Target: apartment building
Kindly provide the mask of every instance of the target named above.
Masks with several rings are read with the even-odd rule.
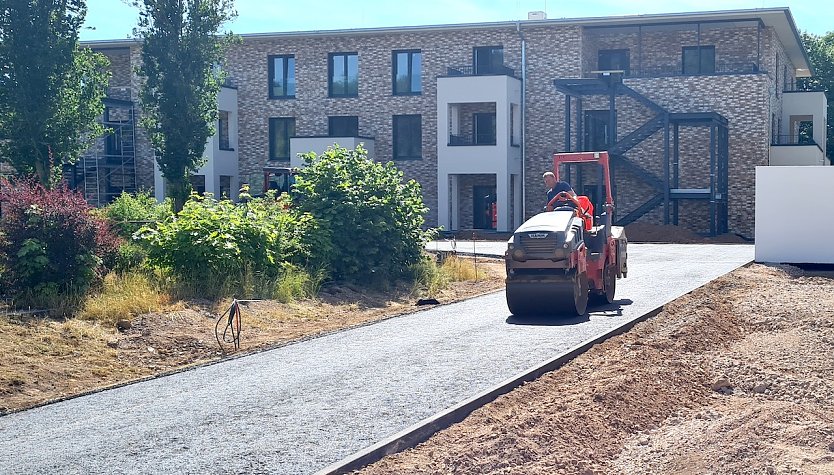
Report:
[[[351,148],[362,143],[374,160],[394,161],[407,177],[420,181],[429,211],[428,224],[455,230],[482,229],[511,230],[542,208],[545,194],[540,174],[552,168],[551,157],[556,151],[608,150],[612,157],[617,223],[641,222],[678,224],[698,232],[753,234],[755,166],[828,164],[825,155],[826,98],[822,92],[796,91],[796,79],[813,74],[788,8],[590,18],[242,35],[242,41],[228,52],[226,67],[231,76],[216,137],[211,140],[208,165],[225,160],[236,166],[206,168],[194,179],[196,187],[219,194],[248,181],[255,190],[263,186],[263,167],[298,165],[297,153],[323,150],[334,143]],[[138,81],[130,68],[138,62],[138,44],[123,42],[93,42],[88,45],[109,55],[114,65],[113,98],[132,103],[135,113]],[[133,130],[136,187],[154,187],[153,157],[140,127]],[[563,171],[577,191],[596,201],[602,200],[595,169],[575,166]],[[125,64],[127,73],[114,73]],[[162,184],[157,172],[156,189]]]

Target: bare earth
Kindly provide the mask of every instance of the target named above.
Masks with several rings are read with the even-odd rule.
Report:
[[[131,320],[130,327],[121,331],[92,322],[75,319],[60,321],[39,318],[22,320],[0,315],[0,414],[140,379],[164,374],[191,366],[218,360],[233,351],[232,344],[225,344],[222,351],[215,338],[215,323],[231,302],[177,302],[164,312],[141,315]],[[266,349],[335,331],[425,309],[415,305],[417,298],[411,288],[403,287],[374,292],[352,285],[331,285],[323,288],[317,299],[284,304],[274,301],[251,302],[242,306],[242,332],[238,354]],[[501,260],[478,258],[478,268],[488,272],[487,278],[479,281],[452,282],[435,297],[441,303],[449,303],[503,288],[504,264]]]
[[[803,272],[796,268],[756,265],[733,272],[667,305],[662,313],[628,332],[598,345],[565,366],[496,400],[415,448],[387,458],[361,471],[365,474],[474,473],[579,474],[681,473],[834,474],[834,272]]]

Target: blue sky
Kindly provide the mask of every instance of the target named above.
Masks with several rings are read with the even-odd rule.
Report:
[[[410,2],[383,0],[314,0],[291,1],[235,0],[238,17],[228,28],[237,33],[300,31],[500,21],[526,19],[528,11],[546,11],[549,19],[620,15],[777,7],[790,7],[798,28],[816,34],[823,34],[834,30],[834,9],[829,0],[784,0],[778,1],[756,0],[649,0],[642,1],[608,0],[421,0]],[[130,37],[138,15],[136,9],[127,5],[121,0],[88,0],[87,28],[81,34],[81,40],[118,39]]]

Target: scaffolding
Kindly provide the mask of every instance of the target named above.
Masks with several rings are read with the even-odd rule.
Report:
[[[136,130],[134,106],[132,102],[108,98],[104,100],[105,110],[102,117],[102,123],[108,132],[96,141],[95,145],[83,156],[81,173],[76,172],[76,186],[83,184],[84,197],[92,206],[99,206],[107,204],[124,192],[133,193],[137,192],[135,140]]]

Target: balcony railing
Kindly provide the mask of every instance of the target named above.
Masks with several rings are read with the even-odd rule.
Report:
[[[765,73],[766,71],[760,68],[754,63],[749,62],[733,63],[722,62],[716,64],[714,70],[707,70],[695,72],[684,72],[680,64],[667,65],[645,66],[639,69],[632,69],[622,74],[626,78],[653,78],[662,77],[685,76],[723,75],[736,74],[744,74]],[[584,72],[584,77],[591,78],[595,78],[601,76],[598,71],[588,72]]]
[[[502,65],[498,65],[484,68],[485,67],[476,68],[471,65],[465,66],[455,66],[447,68],[447,76],[476,76],[499,75],[503,75],[513,77],[515,77],[515,73],[514,69]]]
[[[818,145],[815,140],[811,137],[803,136],[781,135],[775,135],[773,139],[772,145]]]
[[[468,146],[491,145],[496,145],[496,136],[493,134],[450,134],[448,146]]]

